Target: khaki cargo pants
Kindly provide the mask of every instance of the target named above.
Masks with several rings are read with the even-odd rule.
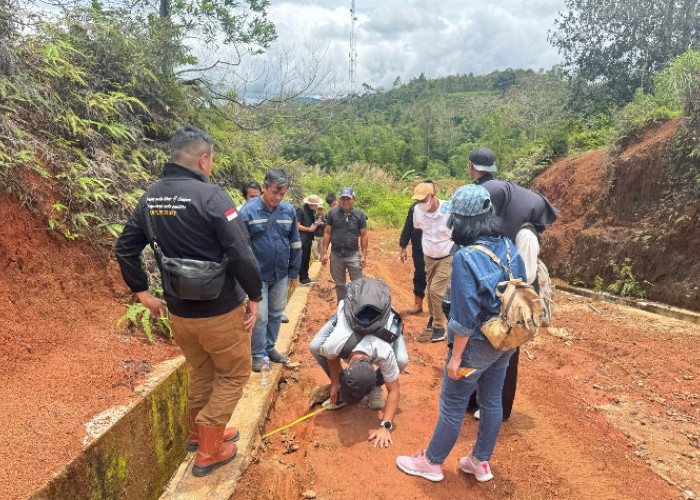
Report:
[[[188,398],[191,410],[201,409],[195,422],[201,425],[220,426],[228,424],[232,414],[240,398],[251,373],[251,334],[242,327],[246,312],[244,303],[226,314],[207,318],[187,318],[171,315],[171,325],[175,342],[180,348],[191,368]]]
[[[439,259],[434,259],[428,256],[424,256],[427,285],[425,294],[428,304],[430,317],[433,317],[433,330],[439,328],[446,329],[446,319],[442,307],[442,301],[451,276],[452,263],[453,257],[450,255]]]

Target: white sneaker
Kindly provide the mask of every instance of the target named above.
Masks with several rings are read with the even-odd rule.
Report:
[[[345,406],[346,406],[347,403],[343,402],[342,401],[334,405],[333,404],[329,398],[323,402],[321,406],[325,408],[330,406],[329,410],[337,410]]]
[[[374,410],[379,410],[383,409],[385,405],[385,401],[383,395],[383,391],[381,386],[375,386],[368,395],[368,407]]]

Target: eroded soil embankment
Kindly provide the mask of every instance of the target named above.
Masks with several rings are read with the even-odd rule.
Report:
[[[560,210],[559,220],[544,232],[542,239],[543,255],[553,275],[570,283],[581,281],[592,287],[598,277],[603,279],[603,289],[618,280],[631,287],[632,294],[643,291],[648,299],[688,309],[700,311],[700,261],[697,257],[697,250],[700,246],[700,184],[693,180],[700,171],[697,160],[678,161],[674,156],[675,138],[681,122],[673,121],[649,128],[640,138],[616,156],[603,150],[557,161],[534,181],[531,187],[545,194]],[[631,274],[621,275],[621,269],[627,262]]]
[[[125,313],[124,305],[132,296],[124,285],[115,263],[98,254],[86,243],[68,241],[59,233],[49,231],[44,220],[34,217],[13,195],[1,195],[0,200],[0,377],[0,414],[4,416],[0,430],[0,460],[5,466],[5,473],[0,476],[0,497],[8,499],[25,498],[47,481],[82,450],[86,436],[85,424],[106,409],[130,403],[138,397],[132,389],[157,362],[178,356],[179,352],[172,342],[150,343],[143,334],[116,327],[117,319]]]

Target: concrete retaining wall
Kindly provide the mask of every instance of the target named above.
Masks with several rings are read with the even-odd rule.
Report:
[[[186,455],[185,444],[189,431],[189,417],[187,413],[187,387],[189,379],[189,370],[183,357],[158,365],[155,375],[140,387],[143,398],[132,406],[121,409],[122,415],[114,417],[114,423],[93,441],[75,458],[58,472],[54,478],[28,498],[31,500],[64,499],[120,499],[147,500],[159,498],[165,486]]]

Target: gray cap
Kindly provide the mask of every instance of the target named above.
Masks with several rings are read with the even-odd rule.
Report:
[[[482,172],[496,172],[497,168],[495,164],[495,154],[491,149],[484,147],[477,147],[470,154],[469,159],[472,163],[475,169]]]
[[[364,358],[356,358],[343,373],[340,388],[340,399],[347,404],[354,404],[358,402],[372,390],[376,384],[376,373],[371,362]]]
[[[355,198],[355,193],[352,187],[343,187],[340,191],[340,197],[346,197]]]

